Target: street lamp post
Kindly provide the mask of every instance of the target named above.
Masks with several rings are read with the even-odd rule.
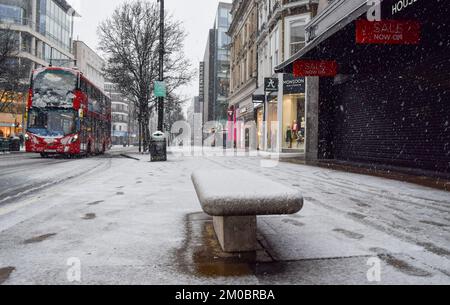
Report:
[[[159,81],[162,82],[164,81],[164,52],[165,54],[164,39],[164,0],[157,0],[160,4],[160,38],[159,61]],[[158,131],[164,132],[164,97],[158,97]]]

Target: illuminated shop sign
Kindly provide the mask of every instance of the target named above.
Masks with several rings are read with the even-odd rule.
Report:
[[[338,66],[336,61],[324,60],[299,60],[294,63],[293,71],[294,76],[299,77],[313,76],[328,77],[333,77],[337,75],[338,70]]]
[[[420,43],[421,35],[421,24],[417,21],[409,21],[387,20],[372,22],[364,19],[356,21],[356,42],[359,44],[407,44],[411,45]]]
[[[303,77],[295,77],[294,75],[290,74],[284,74],[284,78],[283,89],[284,94],[286,94],[305,93],[305,78]]]

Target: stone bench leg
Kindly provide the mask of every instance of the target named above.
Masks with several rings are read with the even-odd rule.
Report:
[[[224,252],[251,252],[257,250],[257,240],[256,236],[257,224],[257,216],[237,216],[235,217],[213,217],[214,227],[217,237]]]

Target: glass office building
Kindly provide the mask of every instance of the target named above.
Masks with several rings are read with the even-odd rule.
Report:
[[[73,37],[73,18],[78,15],[73,8],[64,0],[0,0],[0,24],[7,24],[9,28],[17,32],[19,45],[18,44],[19,51],[18,58],[30,66],[30,69],[51,64],[61,66],[68,66],[73,65],[74,56],[72,51]]]
[[[17,88],[12,96],[16,96],[8,109],[0,114],[0,137],[8,137],[23,133],[25,122],[25,103],[28,83],[31,70],[39,67],[52,65],[69,67],[74,65],[73,45],[73,22],[78,13],[64,0],[0,0],[0,31],[8,29],[13,31],[15,37],[17,52],[9,61],[12,65],[24,68],[17,71],[23,71],[23,88]],[[11,90],[6,84],[0,84],[0,90]],[[12,101],[0,101],[5,104]]]
[[[219,3],[213,28],[209,30],[208,40],[205,52],[204,60],[202,63],[201,83],[203,86],[203,92],[200,92],[200,98],[203,102],[203,115],[204,121],[227,121],[228,98],[230,86],[230,44],[231,40],[227,33],[231,22],[231,3]]]

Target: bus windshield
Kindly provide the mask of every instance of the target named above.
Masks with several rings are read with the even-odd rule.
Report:
[[[51,137],[59,137],[68,135],[72,134],[76,132],[76,112],[73,110],[49,109],[34,108],[29,110],[28,117],[28,131],[32,133],[40,136]]]
[[[74,91],[76,89],[77,79],[77,75],[65,70],[45,70],[35,75],[33,81],[33,107],[60,107],[69,108],[73,107]]]

